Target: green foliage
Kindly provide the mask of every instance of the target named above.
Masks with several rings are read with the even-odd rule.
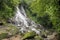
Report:
[[[36,34],[35,32],[27,32],[29,33],[25,33],[23,37],[23,39],[33,38]]]
[[[0,0],[0,17],[7,19],[8,18],[12,17],[14,14],[14,10],[15,6],[19,4],[20,0]]]
[[[36,23],[40,23],[42,25],[46,28],[46,27],[56,29],[56,31],[60,32],[60,1],[58,0],[34,0],[36,1],[31,1],[29,5],[27,2],[26,1],[27,5],[25,6],[30,5],[27,7],[30,9],[26,9],[26,10],[28,17],[35,21]],[[27,1],[28,1],[29,0],[27,0]]]
[[[27,39],[27,40],[31,39],[32,40],[32,39],[37,40],[42,40],[44,39],[40,37],[42,36],[37,35],[35,32],[31,31],[32,32],[28,32],[24,34],[23,39],[23,40]]]

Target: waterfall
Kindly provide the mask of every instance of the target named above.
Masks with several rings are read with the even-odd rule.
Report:
[[[17,10],[15,17],[17,17],[15,19],[18,25],[19,26],[22,22],[24,26],[28,27],[28,24],[26,20],[26,15],[25,17],[23,13],[21,13],[21,10],[17,7],[16,6]],[[24,10],[23,9],[23,11],[24,11]]]
[[[23,6],[20,6],[20,9],[17,5],[16,10],[16,14],[14,18],[15,18],[15,23],[22,33],[27,32],[33,31],[37,33],[38,34],[40,34],[40,30],[41,31],[39,27],[40,26],[36,26],[38,25],[33,21],[28,18],[24,9]]]

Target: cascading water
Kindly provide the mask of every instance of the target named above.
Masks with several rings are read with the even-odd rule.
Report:
[[[41,29],[40,31],[40,29],[34,21],[31,20],[27,18],[25,11],[23,7],[24,6],[20,6],[20,9],[17,5],[16,10],[17,8],[16,12],[17,10],[15,17],[15,23],[18,27],[19,29],[20,27],[20,30],[22,33],[27,32],[33,31],[37,33],[38,34],[40,34]],[[37,29],[38,27],[39,29]]]
[[[15,17],[17,17],[15,19],[18,25],[19,26],[22,22],[24,26],[28,27],[28,22],[27,24],[26,18],[23,13],[22,14],[20,10],[17,6],[16,9],[17,7],[17,12]]]

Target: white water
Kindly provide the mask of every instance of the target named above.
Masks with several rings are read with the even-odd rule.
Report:
[[[17,9],[16,18],[15,19],[19,27],[20,23],[23,23],[24,26],[28,27],[28,24],[26,20],[26,16],[24,12],[24,15],[23,15],[18,7],[16,7]],[[24,11],[24,10],[23,9],[23,11]]]
[[[37,24],[33,21],[27,18],[26,14],[24,9],[23,6],[20,7],[20,10],[18,6],[16,7],[17,11],[15,16],[15,23],[18,26],[18,28],[20,28],[20,31],[23,33],[25,32],[30,32],[30,31],[33,31],[36,32],[37,34],[40,34],[40,32],[41,31],[40,28],[38,28],[39,26],[37,26]],[[38,28],[38,29],[37,28]]]

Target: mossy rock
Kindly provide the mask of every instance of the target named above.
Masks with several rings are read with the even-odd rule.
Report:
[[[18,33],[19,31],[19,29],[15,26],[11,24],[8,24],[6,25],[2,28],[0,28],[0,33],[8,33],[10,35],[14,35]]]
[[[35,36],[35,40],[44,40],[40,37],[42,36]]]
[[[34,32],[28,32],[24,34],[23,39],[23,40],[27,39],[31,39],[35,37],[36,33]]]
[[[7,30],[5,31],[7,31],[13,35],[14,35],[19,32],[19,29],[15,26],[11,24],[9,26],[8,24]]]

